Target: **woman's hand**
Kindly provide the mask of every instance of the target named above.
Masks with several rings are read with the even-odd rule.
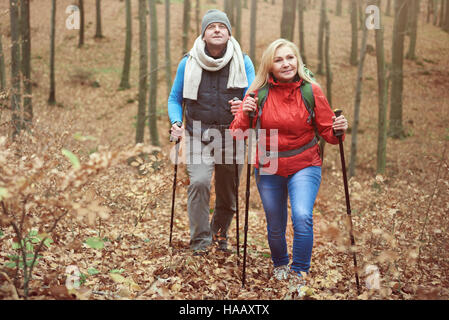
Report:
[[[334,122],[333,123],[332,128],[336,131],[341,131],[345,132],[348,128],[348,122],[344,115],[342,115],[338,117],[338,118],[334,116],[332,118]]]
[[[249,115],[249,113],[257,110],[257,104],[258,98],[253,98],[250,96],[249,96],[244,100],[242,109],[243,111],[246,115]]]

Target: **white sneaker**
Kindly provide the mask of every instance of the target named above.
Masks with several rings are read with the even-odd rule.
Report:
[[[275,279],[279,281],[287,279],[290,272],[288,265],[282,265],[284,266],[275,267],[273,271],[273,275]]]
[[[290,273],[289,290],[292,294],[297,295],[297,298],[303,298],[306,294],[305,290],[306,288],[306,281],[303,277],[303,276],[293,271]]]

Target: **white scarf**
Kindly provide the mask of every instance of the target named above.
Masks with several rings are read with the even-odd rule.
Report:
[[[198,89],[201,81],[202,71],[204,69],[208,71],[217,71],[223,68],[230,62],[229,76],[228,79],[227,88],[246,88],[248,84],[243,55],[240,46],[233,36],[227,43],[227,47],[225,55],[221,58],[215,59],[209,56],[205,52],[205,43],[201,36],[196,39],[192,49],[190,50],[188,59],[186,63],[184,78],[183,97],[188,99],[197,100]]]

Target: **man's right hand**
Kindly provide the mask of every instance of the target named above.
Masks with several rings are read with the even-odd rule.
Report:
[[[170,132],[170,141],[180,141],[184,132],[184,127],[181,122],[175,122],[172,126]]]

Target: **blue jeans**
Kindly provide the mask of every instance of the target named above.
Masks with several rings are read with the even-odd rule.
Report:
[[[309,271],[313,244],[313,207],[319,188],[321,181],[321,167],[312,166],[303,169],[292,175],[285,177],[274,175],[259,175],[260,179],[256,179],[259,192],[262,201],[266,216],[267,223],[268,241],[271,252],[272,260],[275,267],[289,264],[289,258],[287,249],[286,232],[288,213],[287,200],[289,196],[292,210],[292,220],[294,235],[292,255],[293,259],[291,269],[297,273]]]

